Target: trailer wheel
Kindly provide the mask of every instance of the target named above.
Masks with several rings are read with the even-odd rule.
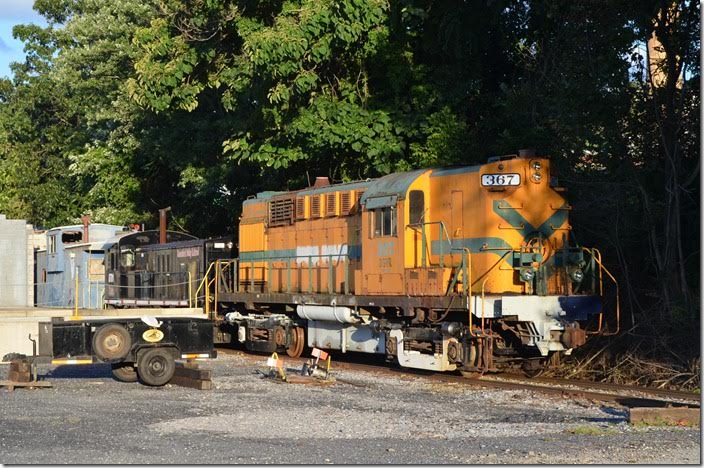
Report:
[[[112,373],[114,378],[120,381],[125,382],[135,382],[139,379],[135,368],[133,363],[113,363],[112,366]]]
[[[120,360],[126,357],[130,350],[132,345],[131,336],[125,327],[119,324],[114,323],[101,326],[95,333],[92,340],[93,350],[97,357],[104,361],[109,361]]]
[[[158,386],[162,386],[169,382],[173,376],[175,371],[175,362],[174,357],[170,350],[162,347],[163,348],[150,348],[140,354],[138,362],[137,372],[141,381],[147,385]]]

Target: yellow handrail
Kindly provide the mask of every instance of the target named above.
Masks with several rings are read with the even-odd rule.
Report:
[[[193,306],[198,307],[198,295],[200,291],[204,286],[207,288],[208,277],[211,270],[212,269],[215,262],[211,262],[211,263],[205,273],[203,278],[200,283],[193,296],[195,302]],[[206,303],[208,298],[207,295],[207,290],[206,292]]]
[[[188,298],[189,308],[192,308],[192,275],[190,271],[188,271]]]
[[[609,336],[617,334],[620,329],[620,288],[617,280],[603,264],[601,261],[601,253],[597,249],[593,249],[599,254],[598,258],[592,254],[589,248],[583,247],[583,250],[591,254],[593,259],[600,265],[600,294],[603,298],[603,293],[601,281],[601,270],[605,271],[614,283],[616,287],[616,320],[617,318],[616,331],[602,334],[605,336]],[[591,334],[601,334],[603,309],[600,314],[599,325],[599,329]]]
[[[508,254],[514,252],[514,250],[510,250],[505,253],[501,257],[498,262],[497,262],[491,267],[489,269],[485,274],[486,277],[482,283],[481,293],[482,303],[482,310],[481,323],[482,331],[484,330],[485,310],[485,303],[484,299],[485,295],[485,285],[489,278],[489,274],[491,273],[493,269],[500,265],[501,263]]]

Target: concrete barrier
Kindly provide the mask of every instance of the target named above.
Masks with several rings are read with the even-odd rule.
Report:
[[[36,340],[38,336],[38,322],[50,321],[54,317],[70,318],[74,313],[74,309],[46,308],[0,308],[0,360],[7,354],[11,353],[32,354],[32,343],[29,339],[29,334]],[[138,309],[78,309],[79,317],[83,319],[130,318],[138,318],[145,315],[160,317],[183,317],[206,318],[202,308],[140,308]]]

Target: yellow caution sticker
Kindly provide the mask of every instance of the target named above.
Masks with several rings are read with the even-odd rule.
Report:
[[[164,338],[164,334],[161,330],[157,329],[150,329],[145,331],[142,335],[143,339],[148,342],[155,343],[160,341]]]

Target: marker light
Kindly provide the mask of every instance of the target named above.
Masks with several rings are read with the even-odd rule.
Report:
[[[575,269],[571,274],[572,279],[576,282],[580,282],[583,280],[584,276],[584,274],[582,270],[580,269]]]
[[[534,271],[531,269],[527,268],[521,270],[520,275],[521,280],[525,282],[531,282],[534,277]]]

